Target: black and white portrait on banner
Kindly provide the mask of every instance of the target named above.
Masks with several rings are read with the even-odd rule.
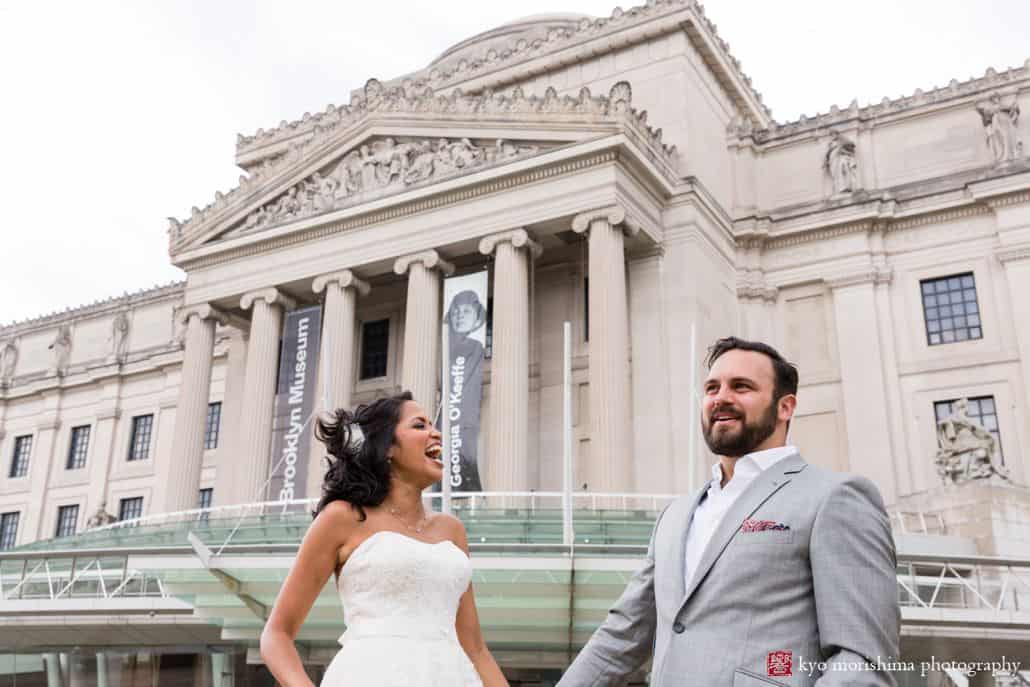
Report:
[[[483,491],[481,475],[484,467],[480,462],[477,449],[480,430],[480,415],[482,392],[482,371],[485,354],[487,311],[488,271],[476,273],[449,278],[444,283],[444,323],[448,330],[448,365],[445,377],[450,425],[449,447],[450,451],[450,465],[446,468],[452,491]]]

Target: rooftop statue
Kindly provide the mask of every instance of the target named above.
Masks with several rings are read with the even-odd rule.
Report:
[[[97,510],[86,522],[86,529],[91,529],[110,524],[117,521],[116,517],[106,511],[106,501],[102,501]]]
[[[858,189],[856,150],[856,144],[838,131],[833,131],[824,159],[824,168],[832,179],[834,195],[853,192]]]
[[[1020,110],[1015,94],[1003,98],[1001,94],[994,93],[987,99],[977,103],[976,108],[981,116],[987,143],[996,164],[1010,163],[1022,155],[1022,143],[1019,139],[1017,126]]]

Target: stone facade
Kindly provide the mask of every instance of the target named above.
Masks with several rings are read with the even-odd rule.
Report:
[[[80,524],[101,504],[142,495],[145,514],[188,507],[196,490],[214,487],[214,505],[249,501],[264,475],[268,438],[249,419],[266,411],[281,317],[290,308],[325,301],[326,328],[352,341],[322,343],[334,356],[333,397],[356,403],[414,384],[425,406],[434,407],[439,283],[446,274],[490,267],[494,302],[514,308],[495,321],[495,336],[521,336],[524,342],[498,341],[486,368],[481,455],[496,443],[503,467],[492,478],[507,489],[556,490],[561,484],[561,328],[572,321],[577,482],[592,491],[682,492],[702,483],[710,460],[699,437],[689,446],[705,345],[730,333],[770,341],[800,366],[802,387],[791,437],[812,463],[869,475],[891,505],[932,509],[938,486],[935,402],[991,397],[1012,490],[1030,484],[1030,304],[1020,296],[1030,288],[1030,126],[1018,111],[1030,109],[1030,65],[868,106],[852,105],[786,124],[775,122],[697,2],[655,0],[602,19],[551,18],[525,22],[463,42],[424,70],[388,81],[371,80],[344,105],[238,139],[239,186],[169,227],[170,259],[188,273],[187,281],[0,329],[0,512],[22,512],[18,542],[53,536],[58,506],[78,504]],[[948,343],[930,343],[923,284],[956,274],[975,281],[979,336]],[[386,374],[360,380],[362,323],[389,321]],[[153,415],[149,458],[128,462],[133,417]],[[202,449],[204,401],[224,403],[219,448]],[[92,427],[85,469],[65,469],[72,427]],[[33,436],[27,476],[9,477],[17,437]],[[180,384],[186,378],[209,384],[208,396]],[[188,476],[171,494],[167,476]],[[245,485],[229,478],[232,470],[254,479]],[[310,494],[320,473],[313,464]]]

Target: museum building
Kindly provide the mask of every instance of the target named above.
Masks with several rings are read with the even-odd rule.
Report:
[[[295,311],[320,306],[320,348],[309,353],[321,406],[348,407],[406,388],[434,412],[440,404],[442,293],[447,278],[487,270],[489,289],[479,451],[483,488],[480,510],[467,509],[485,633],[514,684],[551,684],[600,619],[639,559],[655,514],[673,496],[701,488],[713,459],[695,428],[705,347],[729,333],[769,342],[799,367],[801,385],[789,439],[811,463],[872,478],[891,511],[899,547],[899,598],[905,609],[903,657],[1027,656],[1030,594],[1030,333],[1030,282],[1030,148],[1030,64],[868,105],[855,102],[791,122],[777,122],[701,7],[692,0],[652,0],[603,18],[559,14],[528,17],[464,40],[415,73],[368,82],[342,105],[236,139],[239,184],[169,226],[169,256],[186,280],[0,327],[0,653],[0,684],[127,684],[149,677],[195,675],[195,684],[263,684],[256,637],[309,516],[296,506],[289,525],[269,523],[275,410],[284,322]],[[572,323],[572,442],[580,551],[592,552],[582,568],[547,518],[563,485],[563,327]],[[314,675],[330,660],[343,622],[328,596],[303,644]],[[316,442],[306,453],[296,500],[318,496],[322,457]],[[107,588],[108,558],[121,560],[119,589],[140,588],[129,598]],[[216,535],[194,531],[228,522]]]

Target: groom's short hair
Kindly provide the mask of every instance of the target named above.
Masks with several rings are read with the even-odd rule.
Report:
[[[788,361],[775,349],[766,343],[746,340],[731,336],[719,339],[713,345],[709,347],[706,362],[707,369],[711,369],[717,359],[727,352],[733,350],[745,350],[761,353],[770,358],[774,372],[774,402],[786,395],[796,395],[798,386],[798,371],[796,366]]]

